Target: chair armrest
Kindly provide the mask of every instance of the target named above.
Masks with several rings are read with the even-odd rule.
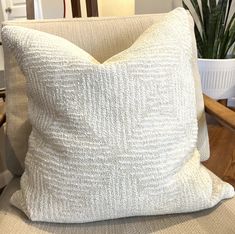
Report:
[[[0,113],[0,127],[2,127],[2,126],[6,121],[6,113],[2,113],[1,115]]]
[[[2,127],[2,126],[6,121],[6,115],[5,106],[5,102],[2,101],[2,98],[4,101],[5,97],[5,93],[4,91],[6,90],[0,89],[0,100],[1,98],[0,107],[0,127]]]
[[[209,97],[204,94],[203,95],[205,107],[205,111],[209,114],[213,115],[222,125],[232,130],[233,131],[235,131],[235,112],[233,111],[221,104]]]
[[[2,89],[1,87],[0,92],[0,99],[1,97],[4,101],[6,96],[5,93],[5,88]]]

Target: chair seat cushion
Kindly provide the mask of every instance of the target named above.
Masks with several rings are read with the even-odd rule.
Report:
[[[116,234],[129,233],[164,233],[170,234],[181,233],[189,233],[193,234],[204,233],[208,233],[219,234],[223,233],[230,234],[234,233],[235,227],[235,198],[224,201],[216,207],[202,211],[193,213],[171,215],[155,216],[139,217],[119,219],[106,221],[82,224],[54,224],[38,222],[30,222],[21,211],[11,206],[9,200],[14,192],[19,189],[19,178],[14,178],[4,191],[0,199],[0,227],[1,233],[13,234],[18,233],[31,234],[54,233],[58,234],[65,233],[87,234],[106,233]]]

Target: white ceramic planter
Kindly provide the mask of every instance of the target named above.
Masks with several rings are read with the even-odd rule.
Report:
[[[227,99],[235,97],[235,59],[198,59],[199,71],[200,71],[202,87],[203,92],[209,96],[215,99]]]

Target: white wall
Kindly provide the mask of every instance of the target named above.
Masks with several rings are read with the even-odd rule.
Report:
[[[138,14],[144,14],[159,13],[163,13],[168,12],[177,7],[182,5],[182,1],[180,0],[135,0],[135,13]]]
[[[99,16],[122,16],[138,14],[142,14],[161,13],[167,12],[177,7],[182,6],[182,0],[98,0],[98,4]],[[41,0],[42,4],[43,16],[45,18],[61,18],[63,15],[63,0]],[[71,4],[71,0],[66,0],[66,6],[67,10],[66,13],[66,17],[70,18],[72,17]],[[82,17],[86,17],[86,11],[85,0],[80,0],[81,4]],[[233,1],[233,5],[232,8],[235,12],[235,1]]]
[[[100,16],[121,16],[137,14],[158,13],[168,12],[174,8],[182,5],[181,0],[98,0],[99,17]],[[83,1],[85,0],[80,0]]]
[[[135,0],[135,13],[138,14],[144,14],[159,13],[163,13],[168,12],[177,7],[182,6],[182,0]],[[233,0],[230,12],[235,12],[235,1]]]
[[[98,4],[99,16],[119,16],[134,15],[135,11],[135,0],[98,0]]]
[[[50,19],[59,18],[63,18],[63,0],[39,0],[41,1],[42,15],[44,19]],[[71,18],[72,16],[71,6],[71,2],[70,0],[66,0],[66,18]]]
[[[99,16],[119,16],[134,15],[135,13],[135,0],[98,0],[98,6]],[[53,18],[61,18],[63,15],[63,1],[61,0],[41,0],[42,10],[44,19]],[[82,17],[86,17],[87,16],[86,11],[86,5],[85,0],[80,0]],[[72,15],[71,14],[71,4],[70,0],[67,0],[66,3],[67,12],[67,17],[71,17],[68,14]]]
[[[1,22],[4,21],[4,16],[5,6],[5,2],[2,0],[0,0],[0,20]]]
[[[63,1],[61,0],[41,0],[41,4],[42,8],[43,16],[44,19],[53,18],[62,18],[63,16]]]

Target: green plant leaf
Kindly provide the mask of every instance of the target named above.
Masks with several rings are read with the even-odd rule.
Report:
[[[182,1],[182,4],[184,8],[190,12],[189,8],[188,7],[184,1]]]
[[[226,43],[225,57],[229,51],[232,47],[235,41],[235,20],[231,27],[229,31],[229,39],[227,45]]]
[[[204,34],[205,35],[204,29],[202,25],[203,25],[202,18],[201,20],[201,15],[198,3],[194,0],[195,2],[193,3],[198,5],[197,6],[198,11],[197,13],[193,6],[191,1],[193,0],[183,0],[183,5],[185,9],[189,10],[189,11],[193,18],[195,23],[195,27],[197,27],[199,31],[203,38],[204,36],[205,38]]]
[[[235,41],[233,45],[232,58],[235,58]]]
[[[208,27],[210,12],[208,4],[208,1],[206,0],[201,0],[202,6],[203,23],[205,29],[205,33],[207,37],[208,30]]]
[[[226,45],[228,44],[229,36],[229,30],[226,30],[225,34],[224,34],[220,40],[219,49],[218,55],[217,58],[223,59],[226,55],[225,56]]]
[[[195,35],[197,44],[198,54],[199,57],[203,57],[203,43],[204,45],[203,41],[202,36],[199,29],[196,24],[195,22]],[[189,8],[184,1],[182,3],[184,8],[190,12],[192,16],[192,12],[189,9]],[[198,9],[200,10],[199,7],[198,5]],[[194,4],[198,4],[197,2]]]
[[[231,48],[232,39],[233,40],[235,39],[233,38],[232,37],[232,33],[231,33],[233,30],[235,22],[235,11],[231,18],[225,31],[221,37],[220,47],[219,56],[218,58],[225,58],[227,54],[226,53],[228,52],[227,48]],[[231,43],[230,41],[231,39]]]
[[[196,12],[198,16],[201,23],[203,23],[201,12],[199,5],[197,0],[190,0],[190,1]]]
[[[235,12],[234,12],[229,22],[227,27],[225,28],[229,29],[230,29],[230,28],[233,24],[235,20]]]
[[[219,1],[215,8],[214,9],[217,13],[215,17],[216,17],[217,20],[216,25],[214,37],[214,41],[212,51],[213,49],[213,54],[212,58],[218,58],[219,54],[220,54],[219,49],[223,48],[225,48],[220,46],[221,40],[223,37],[226,27],[225,21],[226,15],[227,3],[228,5],[228,0],[219,0]]]
[[[199,31],[197,27],[195,25],[195,35],[197,44],[198,54],[198,55],[200,58],[204,57],[203,54],[203,40]]]
[[[210,11],[214,8],[216,7],[216,0],[209,0],[210,7]]]
[[[227,23],[230,11],[232,2],[234,0],[229,0],[228,6],[227,9],[225,22],[225,26],[227,26]]]
[[[194,19],[195,23],[195,35],[197,43],[198,51],[198,56],[204,58],[212,58],[216,59],[219,58],[223,59],[228,57],[228,53],[233,52],[231,56],[235,56],[235,48],[233,48],[235,45],[235,12],[232,13],[232,16],[229,20],[229,15],[231,15],[231,7],[233,0],[201,0],[201,10],[200,7],[199,0],[183,0],[183,5],[185,9],[189,10]]]
[[[222,16],[220,8],[218,4],[217,6],[211,9],[211,12],[209,16],[208,31],[207,33],[208,37],[208,57],[211,58],[215,58],[217,53],[217,48],[216,41],[218,44],[218,35],[219,33],[221,20],[220,19]]]

